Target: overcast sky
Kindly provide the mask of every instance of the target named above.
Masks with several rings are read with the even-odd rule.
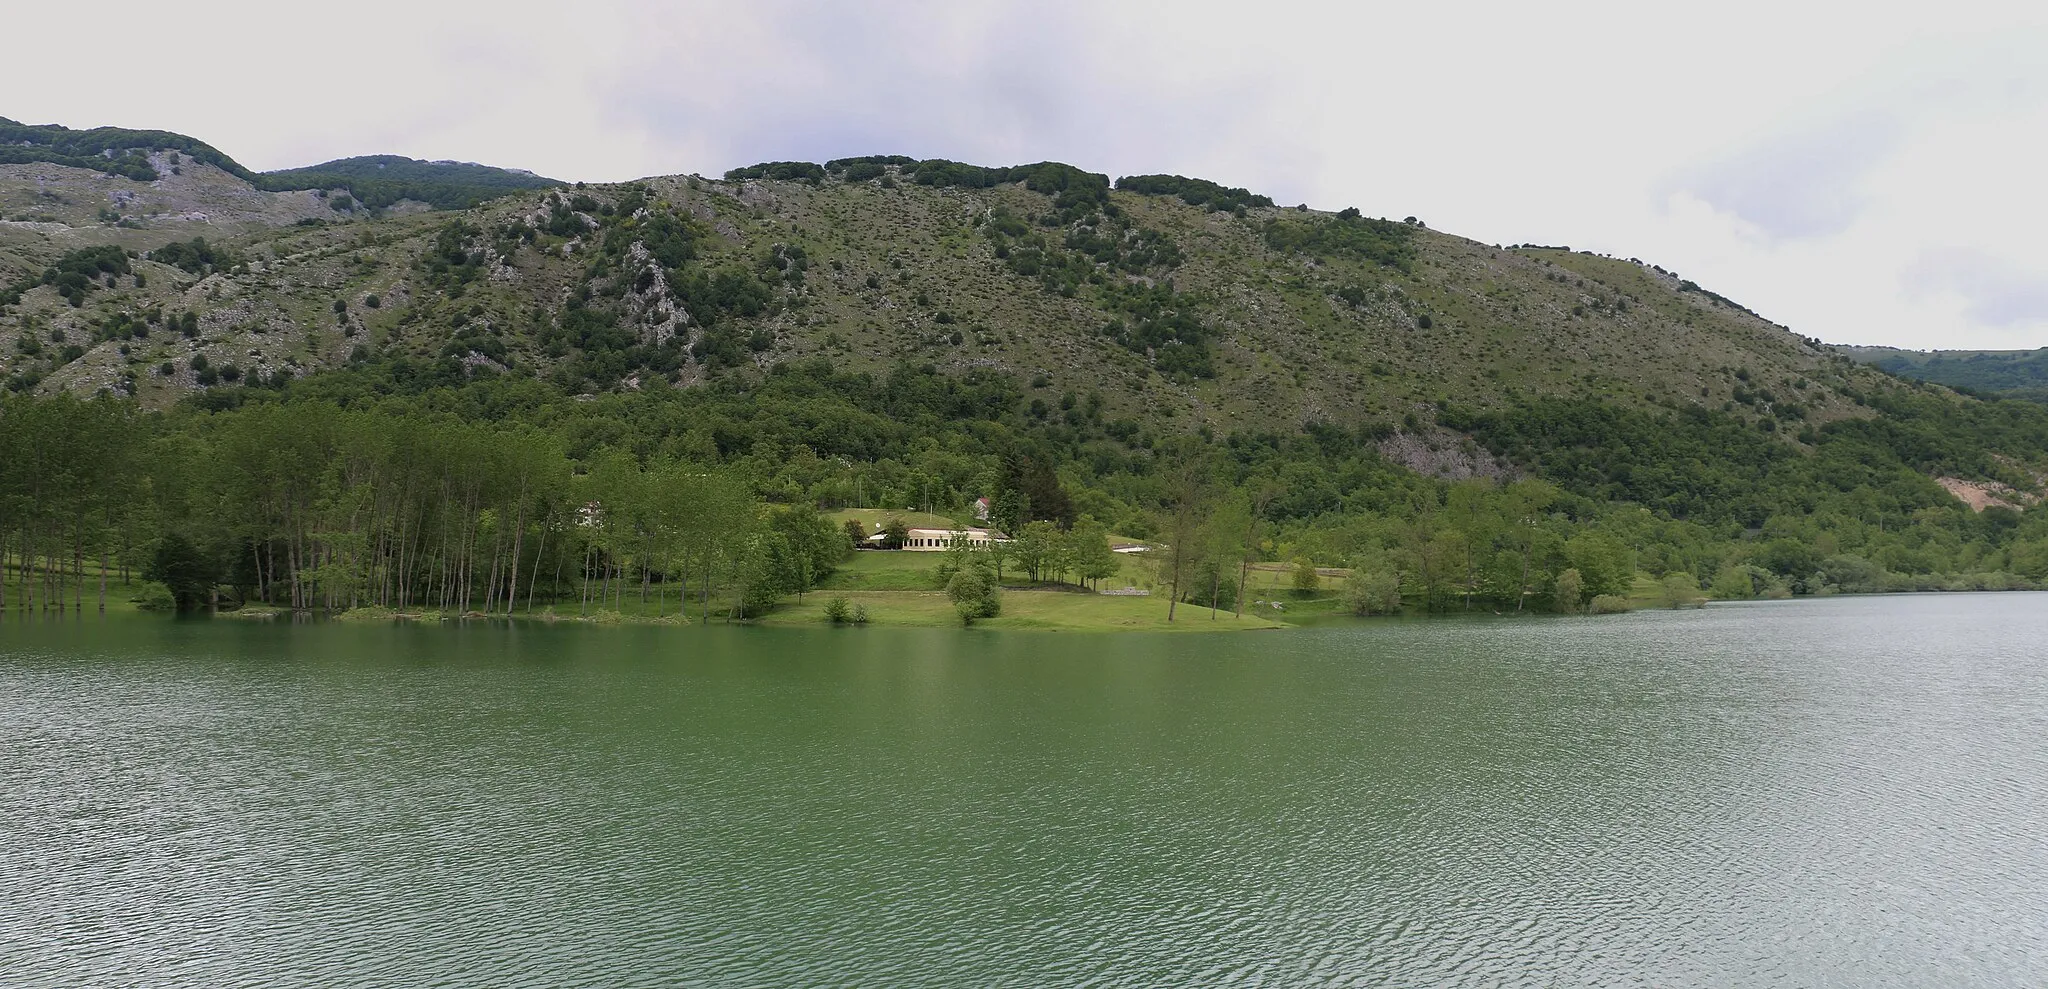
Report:
[[[710,175],[753,161],[893,153],[1006,165],[1054,158],[1106,173],[1176,172],[1248,187],[1282,202],[1422,218],[1435,228],[1489,242],[1561,244],[1659,263],[1802,333],[1831,341],[1931,348],[2048,347],[2048,15],[2042,4],[1560,3],[1440,4],[1240,3],[894,3],[874,10],[791,2],[360,0],[344,5],[103,0],[89,8],[47,3],[8,11],[8,57],[0,63],[0,116],[79,127],[107,124],[188,132],[258,170],[372,153],[472,160],[592,181],[686,172]]]

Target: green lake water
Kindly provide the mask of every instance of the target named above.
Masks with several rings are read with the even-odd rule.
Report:
[[[1587,619],[1418,620],[1222,635],[1092,635],[938,630],[304,625],[140,618],[0,622],[0,983],[9,986],[2044,986],[2048,974],[2048,594],[1833,598]]]

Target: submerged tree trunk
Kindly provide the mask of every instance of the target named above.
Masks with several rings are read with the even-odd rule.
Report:
[[[526,612],[530,615],[532,611],[532,607],[538,572],[543,559],[546,546],[546,524],[544,518],[540,527],[536,550],[536,556],[533,570],[530,572],[526,605]]]
[[[515,522],[514,535],[511,558],[510,584],[505,595],[505,615],[511,616],[517,601],[519,574],[523,553],[523,515],[525,505],[523,499],[518,510]]]

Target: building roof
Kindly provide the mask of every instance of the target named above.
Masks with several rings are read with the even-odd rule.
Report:
[[[973,527],[958,529],[919,527],[910,527],[905,530],[906,539],[951,539],[956,533],[972,540],[989,540],[1008,541],[1006,537],[990,529]],[[866,537],[866,542],[881,542],[886,540],[887,534],[883,530]]]

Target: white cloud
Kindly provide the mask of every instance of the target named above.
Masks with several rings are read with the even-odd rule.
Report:
[[[1169,170],[1247,186],[1283,201],[1423,217],[1434,227],[1491,242],[1556,242],[1659,262],[1806,334],[1832,340],[1920,346],[2041,346],[2048,338],[2031,285],[2048,261],[2033,235],[2048,223],[2048,15],[2026,4],[1968,3],[1893,8],[1743,0],[1706,9],[1609,2],[1479,5],[1132,3],[949,4],[915,0],[880,7],[595,0],[580,3],[368,0],[316,14],[242,0],[173,5],[114,0],[95,7],[88,39],[75,12],[54,4],[10,13],[10,34],[53,43],[15,45],[0,69],[0,115],[85,126],[106,123],[180,130],[211,142],[255,168],[277,168],[365,152],[479,160],[592,181],[725,168],[765,159],[899,153],[1004,164],[1052,158],[1115,174]]]
[[[1908,300],[1929,304],[1958,311],[1967,320],[1994,329],[2048,329],[2048,269],[2025,270],[1979,251],[1964,248],[1929,252],[1919,257],[1901,274]]]

